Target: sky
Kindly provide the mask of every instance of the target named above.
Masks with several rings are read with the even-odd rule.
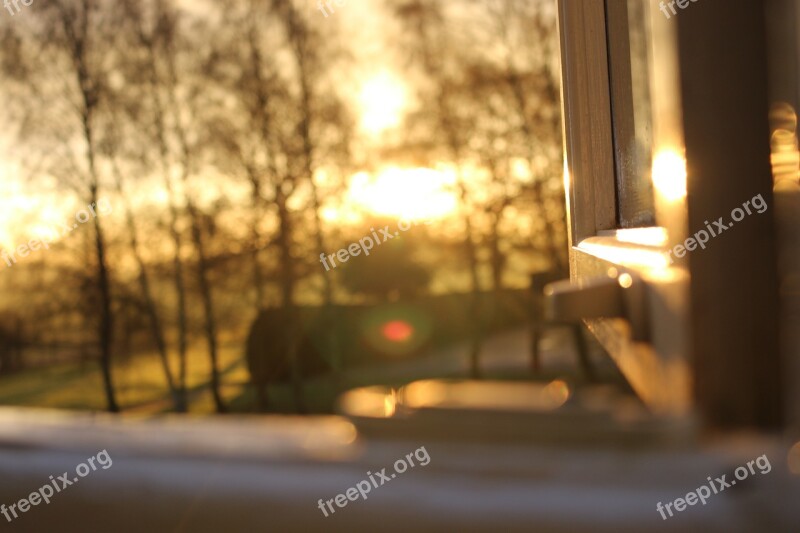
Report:
[[[380,139],[381,135],[401,125],[403,115],[413,103],[398,66],[400,62],[387,45],[387,36],[397,29],[382,8],[382,2],[347,2],[333,13],[328,12],[328,17],[318,10],[316,2],[308,1],[309,16],[322,24],[339,24],[354,57],[352,74],[338,89],[345,98],[349,98],[357,111],[361,141]],[[71,218],[73,213],[83,207],[45,179],[30,180],[20,164],[20,158],[24,156],[24,147],[19,145],[12,132],[6,129],[0,135],[0,247],[12,248],[33,238],[41,237],[51,227]],[[357,221],[364,209],[379,215],[421,217],[439,216],[455,208],[454,196],[445,190],[452,182],[452,176],[427,169],[401,169],[390,167],[378,172],[377,176],[359,172],[348,178],[352,185],[341,208],[325,210],[324,216],[330,220]],[[207,1],[178,0],[178,4],[190,11],[201,12],[207,10]],[[145,194],[144,201],[158,204],[164,199]],[[5,118],[0,108],[0,120]],[[424,196],[427,202],[417,201]],[[36,16],[32,10],[27,16]]]

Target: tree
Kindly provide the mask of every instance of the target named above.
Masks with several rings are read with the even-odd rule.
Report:
[[[25,26],[18,35],[20,47],[10,50],[16,57],[6,57],[5,66],[15,61],[19,66],[4,71],[7,77],[26,88],[28,96],[18,102],[25,107],[26,119],[20,132],[22,141],[35,135],[41,148],[39,169],[44,174],[54,177],[65,188],[73,192],[80,203],[96,207],[106,186],[98,149],[98,123],[110,92],[109,80],[116,59],[113,53],[115,35],[106,21],[117,17],[112,3],[95,0],[54,0],[41,6],[37,20]],[[111,272],[108,265],[104,218],[94,217],[92,222],[94,273],[91,292],[97,295],[99,314],[96,328],[104,390],[108,411],[119,412],[112,373],[114,318]]]
[[[341,266],[342,284],[352,293],[366,295],[383,303],[396,299],[407,299],[426,292],[431,278],[431,272],[416,259],[416,245],[412,236],[401,236],[393,239],[372,250],[368,258],[358,260],[354,258]],[[373,227],[382,227],[381,221],[373,221]]]
[[[322,219],[322,206],[320,188],[315,179],[317,170],[326,162],[348,154],[351,123],[345,106],[338,95],[331,76],[334,68],[343,58],[343,52],[331,44],[335,39],[325,39],[322,33],[303,16],[293,0],[271,0],[271,8],[283,27],[287,47],[294,64],[293,74],[290,84],[297,121],[295,131],[299,138],[298,150],[301,163],[300,172],[310,193],[310,211],[312,219],[316,249],[321,251],[327,249]],[[322,280],[325,323],[327,324],[327,350],[336,370],[341,370],[342,364],[333,297],[333,277],[322,274]]]
[[[140,104],[132,118],[148,138],[137,140],[143,147],[155,146],[156,154],[151,156],[145,148],[140,156],[140,162],[149,168],[154,158],[167,195],[168,209],[168,233],[173,246],[172,263],[172,281],[176,296],[177,347],[179,366],[176,388],[178,397],[177,408],[181,411],[187,409],[187,360],[188,338],[187,299],[184,261],[182,257],[183,237],[179,227],[181,216],[178,197],[172,174],[173,161],[172,150],[168,140],[168,133],[165,89],[160,58],[167,41],[174,38],[177,23],[174,13],[169,10],[169,5],[161,0],[155,0],[148,4],[135,0],[126,0],[123,4],[127,17],[127,27],[131,33],[131,48],[142,53],[129,55],[139,60],[132,59],[125,64],[129,69],[126,76],[129,85],[136,87],[134,97]],[[145,6],[153,7],[151,17],[146,16]]]
[[[201,302],[204,335],[211,365],[210,386],[214,403],[218,412],[225,412],[225,406],[220,390],[219,351],[213,289],[210,282],[211,270],[207,239],[203,229],[203,215],[192,190],[192,178],[202,165],[201,155],[211,142],[206,116],[200,111],[215,98],[206,88],[210,49],[198,49],[198,44],[186,35],[181,26],[191,22],[177,12],[168,0],[153,0],[145,10],[140,3],[130,0],[125,4],[128,24],[132,27],[134,45],[142,52],[137,80],[144,89],[143,93],[149,105],[145,126],[150,131],[158,151],[158,159],[170,207],[170,233],[174,249],[174,282],[178,298],[179,350],[180,364],[179,377],[181,396],[186,395],[187,305],[186,289],[183,278],[182,237],[177,225],[181,217],[177,188],[181,188],[190,237],[195,256],[195,279]],[[173,182],[173,169],[177,174],[177,184]]]
[[[422,109],[415,115],[423,121],[432,120],[436,137],[456,170],[457,190],[461,205],[461,216],[464,229],[463,250],[471,281],[471,312],[475,325],[471,332],[470,351],[469,355],[470,373],[474,378],[479,376],[479,359],[483,338],[479,302],[481,289],[478,248],[475,238],[473,199],[465,176],[463,165],[468,150],[470,117],[465,115],[459,103],[466,91],[458,52],[445,24],[444,6],[430,0],[404,0],[395,5],[395,11],[412,39],[407,45],[410,57],[416,61],[427,82],[427,90],[421,89]]]

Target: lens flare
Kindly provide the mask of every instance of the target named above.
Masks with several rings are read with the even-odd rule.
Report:
[[[393,320],[388,322],[381,328],[381,332],[385,338],[393,342],[397,342],[399,343],[408,341],[413,336],[414,330],[412,325],[402,320]]]
[[[430,314],[424,309],[418,306],[401,304],[387,304],[387,305],[364,310],[360,320],[359,328],[361,337],[375,354],[381,356],[404,356],[418,352],[426,346],[431,337],[433,324]]]

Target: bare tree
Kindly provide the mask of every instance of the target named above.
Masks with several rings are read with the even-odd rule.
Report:
[[[6,69],[5,75],[30,89],[27,97],[19,102],[26,106],[26,116],[22,131],[23,139],[35,135],[40,141],[39,146],[43,148],[38,171],[55,178],[65,187],[75,193],[78,200],[87,205],[97,205],[105,186],[98,147],[98,122],[109,87],[109,78],[114,62],[112,50],[115,37],[106,21],[114,18],[112,4],[96,0],[54,0],[41,6],[40,16],[20,31],[22,42],[14,59],[20,65],[12,70]],[[99,315],[96,327],[105,397],[109,412],[119,412],[112,373],[114,318],[112,283],[107,256],[107,242],[103,217],[94,217],[92,239],[94,270],[91,292],[97,294]]]
[[[278,265],[276,276],[280,291],[284,326],[279,331],[287,337],[280,345],[285,347],[286,353],[282,355],[290,368],[295,402],[299,411],[305,411],[305,406],[297,352],[299,329],[297,325],[295,303],[298,275],[296,270],[295,229],[296,216],[288,204],[297,191],[300,178],[298,155],[293,146],[295,133],[292,129],[294,109],[282,76],[267,49],[282,46],[272,30],[278,29],[267,6],[252,2],[245,4],[230,2],[224,12],[224,26],[227,30],[216,43],[217,69],[214,76],[236,100],[236,107],[215,118],[216,139],[223,150],[221,161],[229,167],[228,160],[237,161],[250,187],[251,219],[251,260],[258,312],[265,311],[263,298],[265,278],[259,256],[262,239],[259,214],[272,207],[276,226],[271,242],[277,249]],[[266,384],[262,377],[253,375],[253,379],[260,408],[264,409],[267,403]],[[245,38],[241,39],[241,27],[245,28]]]
[[[138,269],[137,279],[150,329],[154,339],[167,386],[173,401],[176,411],[181,412],[186,411],[185,397],[177,387],[170,364],[168,350],[165,338],[163,325],[153,292],[150,276],[141,249],[139,234],[133,209],[126,193],[123,175],[118,162],[112,155],[111,160],[116,190],[123,206],[129,241],[129,247]]]
[[[155,165],[167,195],[167,229],[172,246],[172,264],[171,277],[176,297],[175,315],[177,330],[178,375],[173,382],[176,410],[185,412],[188,408],[187,385],[188,320],[187,315],[187,291],[184,271],[183,246],[183,236],[180,227],[181,214],[178,195],[172,174],[173,161],[172,150],[168,141],[168,133],[165,89],[160,61],[160,51],[164,45],[164,40],[171,38],[176,22],[164,3],[159,0],[144,2],[136,0],[124,0],[122,4],[126,17],[124,28],[130,32],[129,42],[130,50],[125,72],[129,95],[130,119],[142,134],[135,140],[141,148],[130,156],[137,159],[144,171],[148,171]],[[151,146],[155,148],[155,155],[149,154]]]
[[[566,270],[566,231],[563,227],[565,199],[562,192],[553,198],[548,198],[548,181],[557,177],[561,167],[540,169],[541,164],[557,162],[560,151],[560,102],[558,80],[552,59],[557,56],[558,46],[554,13],[548,12],[543,3],[524,0],[493,0],[487,3],[487,41],[479,44],[493,43],[501,52],[502,60],[484,60],[496,69],[495,75],[507,86],[511,113],[507,122],[517,125],[532,180],[528,188],[545,228],[543,234],[546,248],[554,270],[562,271]]]
[[[397,15],[414,40],[408,44],[409,54],[418,64],[430,87],[423,97],[423,110],[416,115],[425,119],[432,118],[437,135],[456,169],[457,189],[462,208],[461,213],[464,230],[463,250],[471,281],[471,313],[475,326],[472,330],[469,355],[469,372],[474,377],[480,376],[479,358],[483,341],[483,330],[480,309],[480,286],[478,246],[476,242],[473,216],[474,206],[463,168],[468,148],[469,117],[465,116],[458,100],[466,93],[457,50],[449,37],[442,5],[430,0],[404,0],[394,5]],[[455,62],[445,58],[457,58]]]
[[[131,1],[126,4],[126,10],[133,23],[136,41],[143,54],[143,73],[147,98],[150,103],[151,125],[164,185],[169,197],[169,231],[173,245],[173,273],[177,296],[179,371],[179,391],[185,402],[187,357],[187,299],[182,256],[182,238],[178,225],[181,218],[177,188],[173,180],[173,167],[177,170],[190,229],[190,235],[196,257],[196,279],[203,315],[203,328],[211,364],[210,387],[217,412],[225,412],[225,407],[220,391],[219,350],[213,291],[210,281],[210,261],[203,229],[203,215],[191,191],[191,177],[199,170],[200,144],[208,139],[201,133],[205,128],[198,107],[198,99],[204,95],[203,83],[207,81],[203,72],[205,57],[196,51],[196,44],[182,34],[181,18],[169,0],[154,0],[146,4],[150,9],[144,9],[140,3]],[[192,65],[178,64],[180,60],[187,58],[191,50]]]
[[[220,165],[230,169],[229,159],[236,161],[250,188],[250,253],[258,311],[264,311],[263,296],[266,278],[258,254],[264,245],[273,245],[277,252],[277,279],[285,328],[280,329],[287,338],[279,345],[284,346],[297,410],[306,411],[298,349],[300,330],[297,302],[297,284],[309,271],[301,258],[299,237],[305,230],[304,218],[309,217],[311,241],[318,252],[326,250],[326,238],[321,217],[321,193],[314,177],[319,167],[346,152],[349,123],[342,102],[325,87],[330,66],[322,61],[321,52],[324,42],[320,35],[291,2],[276,1],[265,4],[231,2],[224,4],[222,37],[216,41],[214,78],[237,103],[235,109],[226,108],[213,118],[216,138],[223,150]],[[328,358],[338,361],[335,323],[326,324]],[[322,275],[322,297],[328,316],[333,302],[332,277]],[[274,233],[268,241],[260,224],[265,213],[269,213],[275,223]],[[261,408],[266,406],[265,383],[253,376]],[[301,191],[308,202],[308,209],[293,208]],[[281,52],[291,59],[291,64],[281,64],[275,59]]]
[[[312,217],[316,250],[320,252],[327,250],[325,233],[323,228],[321,194],[315,179],[316,172],[324,162],[348,154],[351,123],[344,104],[336,92],[331,76],[335,66],[343,60],[345,54],[333,44],[337,41],[332,38],[325,39],[323,34],[303,15],[292,0],[271,0],[271,5],[284,30],[286,43],[294,64],[292,85],[297,118],[296,131],[299,137],[299,153],[302,163],[301,172],[310,191]],[[333,276],[322,273],[324,328],[327,334],[326,348],[337,375],[342,368],[342,361],[337,316],[333,306]]]
[[[197,257],[197,280],[201,297],[204,316],[204,328],[211,365],[211,378],[210,383],[212,395],[217,412],[225,412],[226,408],[221,395],[217,330],[212,288],[209,280],[210,268],[206,245],[201,224],[201,214],[190,191],[190,179],[193,168],[193,147],[189,142],[181,111],[182,107],[177,95],[177,91],[179,83],[176,53],[176,43],[174,39],[165,39],[162,51],[167,69],[166,79],[168,100],[172,114],[175,135],[178,141],[181,167],[180,179],[185,191],[185,200],[191,228],[191,234]],[[189,100],[189,107],[193,102]]]
[[[290,105],[288,94],[273,60],[265,50],[278,45],[271,31],[265,28],[270,22],[267,18],[268,10],[254,2],[245,4],[232,2],[226,5],[223,24],[231,32],[223,32],[222,38],[216,41],[217,69],[214,76],[237,101],[240,113],[232,114],[229,110],[215,118],[217,138],[223,150],[217,164],[224,170],[242,170],[250,188],[250,248],[256,309],[259,313],[265,309],[265,285],[267,276],[259,256],[265,245],[265,236],[261,224],[270,204],[277,204],[279,188],[289,196],[293,193],[295,178],[284,163],[287,154],[280,152],[285,143],[280,139],[288,134],[280,109]],[[231,169],[230,160],[238,163],[240,169]],[[240,27],[246,28],[245,39],[241,38]],[[278,224],[288,223],[286,219],[279,219]]]

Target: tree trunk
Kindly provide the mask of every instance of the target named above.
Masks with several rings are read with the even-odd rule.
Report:
[[[480,369],[479,360],[483,342],[483,319],[480,306],[480,294],[479,263],[477,255],[477,249],[473,237],[474,232],[470,214],[465,210],[464,216],[465,232],[465,254],[470,273],[471,285],[470,315],[474,324],[470,332],[469,365],[469,376],[475,379],[480,378]],[[457,173],[462,205],[466,208],[467,204],[467,189],[462,179],[460,167]]]
[[[168,353],[161,320],[152,293],[149,276],[139,246],[138,233],[130,204],[124,192],[121,177],[115,161],[114,168],[116,176],[116,186],[124,207],[126,223],[129,234],[129,245],[139,270],[138,280],[145,306],[146,313],[157,349],[168,388],[177,412],[185,412],[185,405],[181,400],[181,396],[177,390],[169,362]]]
[[[99,328],[99,332],[101,356],[101,367],[105,392],[107,400],[108,410],[115,413],[120,410],[116,400],[112,374],[113,327],[114,327],[111,290],[108,269],[106,261],[106,247],[100,219],[95,216],[94,220],[95,238],[95,248],[97,257],[98,285],[101,301],[101,318]],[[92,187],[91,201],[94,205],[97,201],[96,188]]]
[[[496,293],[502,288],[503,267],[505,263],[505,259],[500,249],[500,241],[499,228],[501,217],[501,213],[493,213],[493,218],[491,226],[491,234],[489,238],[489,244],[491,256],[491,265],[492,291]]]
[[[291,251],[292,223],[285,196],[281,190],[280,185],[276,185],[275,191],[279,217],[279,229],[278,242],[280,250],[280,274],[283,312],[288,325],[286,329],[287,340],[286,344],[287,350],[286,356],[289,366],[293,393],[297,410],[301,415],[307,412],[304,395],[300,361],[299,360],[299,337],[301,333],[297,312],[294,303],[295,279]]]
[[[320,216],[320,203],[317,189],[313,180],[314,168],[314,145],[311,135],[313,112],[311,103],[315,99],[311,89],[313,82],[313,66],[309,62],[309,51],[308,28],[292,2],[277,2],[272,5],[279,13],[283,21],[291,47],[297,70],[300,98],[299,108],[301,117],[298,127],[303,145],[303,171],[311,189],[314,224],[315,243],[318,250],[325,251],[324,238]],[[282,249],[284,297],[284,308],[290,318],[291,329],[296,329],[290,336],[289,353],[294,392],[299,412],[306,412],[302,389],[303,385],[298,350],[301,331],[299,321],[292,299],[293,295],[294,275],[291,269],[291,232],[284,232],[283,221],[280,238]],[[324,314],[329,310],[332,300],[332,286],[330,276],[323,276],[323,284]],[[332,329],[326,327],[327,332],[326,339],[327,350],[335,350],[336,344]],[[286,198],[282,198],[279,202],[280,217],[289,221],[285,203]],[[291,225],[286,225],[285,229],[291,230]]]
[[[210,382],[213,400],[218,414],[226,411],[220,388],[221,383],[218,364],[218,348],[216,324],[212,289],[208,279],[208,263],[198,210],[193,201],[189,192],[189,177],[191,170],[192,155],[184,126],[179,112],[181,108],[176,94],[178,81],[175,57],[170,49],[166,64],[168,75],[168,88],[167,95],[169,106],[173,114],[175,132],[179,143],[182,170],[181,177],[181,182],[186,192],[186,207],[189,214],[192,238],[197,254],[197,278],[200,291],[204,315],[204,329],[209,352],[211,371]]]
[[[248,166],[247,170],[250,178],[251,186],[251,201],[253,212],[253,216],[251,230],[251,256],[253,279],[253,283],[255,291],[255,307],[257,313],[264,309],[264,277],[261,265],[259,260],[261,248],[261,235],[259,229],[259,224],[261,220],[261,208],[263,201],[261,190],[261,183],[260,178],[256,170]]]
[[[469,265],[472,289],[472,294],[470,308],[473,325],[471,329],[471,338],[469,355],[470,371],[470,377],[476,379],[480,377],[480,367],[479,360],[483,342],[484,330],[483,317],[481,312],[480,297],[480,285],[478,269],[478,261],[475,244],[472,235],[472,226],[470,216],[465,214],[466,231],[467,235],[465,240],[467,260]]]
[[[337,319],[333,306],[333,288],[331,272],[322,272],[323,318],[322,322],[325,338],[325,347],[327,354],[327,358],[331,363],[336,387],[340,386],[341,376],[344,369],[343,360],[340,348],[340,333],[337,326]],[[314,219],[314,230],[316,249],[323,252],[327,250],[321,217],[321,204],[319,200],[319,192],[313,180],[313,147],[310,137],[310,133],[305,126],[303,130],[307,176],[311,189],[312,207]],[[310,109],[306,109],[303,113],[310,113]],[[304,98],[304,106],[309,104]]]
[[[211,369],[210,381],[212,394],[216,409],[219,414],[227,411],[221,395],[220,386],[221,382],[219,373],[218,350],[216,323],[214,312],[213,294],[208,278],[208,263],[199,215],[196,207],[191,199],[187,197],[187,208],[191,221],[191,231],[198,258],[197,267],[197,278],[202,301],[204,316],[204,330],[208,346]]]
[[[187,328],[186,293],[183,270],[183,262],[180,256],[182,240],[178,226],[179,216],[170,177],[165,175],[170,207],[170,234],[174,245],[173,266],[173,278],[176,291],[177,302],[178,348],[179,363],[178,384],[180,403],[184,411],[188,410],[187,379]]]
[[[97,260],[97,281],[100,298],[100,310],[101,314],[98,333],[100,345],[100,363],[108,409],[112,413],[119,412],[113,381],[112,370],[113,333],[114,323],[110,278],[106,258],[106,246],[100,218],[94,216],[93,221],[95,232],[95,249]],[[83,126],[86,145],[86,153],[91,181],[89,195],[91,205],[96,205],[98,198],[98,179],[95,161],[95,149],[92,125],[92,100],[84,89],[84,103]],[[82,87],[86,87],[84,68],[79,68],[79,79]]]
[[[182,246],[182,238],[178,228],[179,214],[170,172],[169,157],[169,149],[166,139],[165,115],[164,108],[159,92],[160,81],[157,66],[157,56],[154,41],[145,37],[141,32],[140,39],[147,49],[149,60],[149,80],[153,104],[155,108],[155,123],[161,169],[165,186],[168,196],[170,217],[169,224],[169,232],[174,246],[173,265],[173,280],[176,292],[177,304],[178,346],[179,368],[177,389],[178,393],[177,406],[179,412],[184,412],[188,410],[187,382],[187,334],[186,293],[183,270],[183,262],[180,255]]]

